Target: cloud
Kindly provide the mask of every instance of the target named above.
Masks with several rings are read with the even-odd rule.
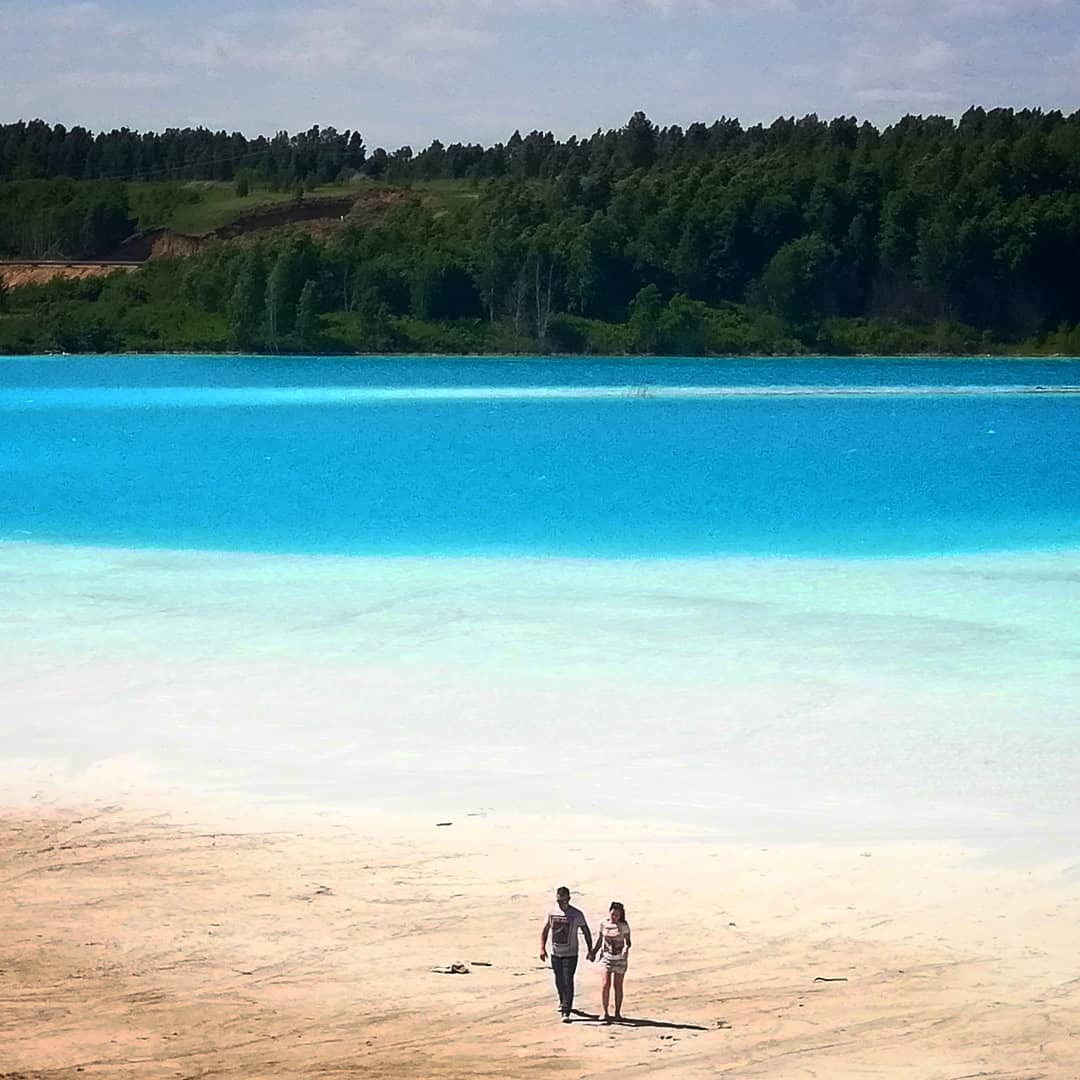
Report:
[[[909,56],[908,61],[912,71],[921,75],[934,74],[946,71],[953,65],[955,56],[953,47],[947,42],[937,38],[930,38],[922,41]]]
[[[930,108],[937,110],[943,107],[954,105],[957,99],[951,94],[944,91],[906,86],[875,86],[856,91],[857,100],[869,105],[882,104],[921,111]]]
[[[203,31],[201,38],[193,45],[183,45],[167,47],[163,50],[164,57],[169,60],[198,67],[213,69],[232,66],[241,53],[240,42],[236,35],[217,29]]]
[[[83,30],[98,25],[103,18],[103,10],[100,4],[91,0],[81,2],[58,5],[46,6],[38,10],[38,15],[51,29],[63,32],[71,32]]]
[[[51,35],[62,35],[95,28],[101,25],[105,19],[106,13],[102,5],[94,0],[82,0],[82,2],[41,4],[28,0],[6,0],[0,6],[0,27],[9,39],[17,34],[41,36],[43,31]]]
[[[1029,17],[1066,8],[1066,0],[801,0],[799,9],[807,13],[895,20],[954,20]]]
[[[267,70],[281,69],[318,74],[329,68],[368,66],[391,74],[418,59],[428,65],[435,59],[479,52],[496,44],[496,34],[473,21],[452,19],[445,13],[455,0],[404,0],[396,6],[376,0],[364,3],[329,5],[313,8],[285,8],[258,23],[231,17],[206,30],[193,45],[167,46],[163,51],[167,60],[215,71],[239,68]],[[415,12],[404,18],[400,8],[411,7]]]
[[[175,85],[177,81],[176,77],[168,74],[155,72],[136,72],[119,70],[70,71],[56,76],[57,83],[69,87],[88,90],[109,90],[124,91],[142,89],[156,89]]]
[[[631,0],[626,6],[667,16],[688,12],[732,12],[766,14],[778,11],[795,11],[794,0]],[[613,4],[609,2],[606,6],[620,6],[617,1]]]
[[[947,111],[963,98],[965,60],[953,42],[939,37],[929,36],[907,40],[902,37],[883,42],[877,35],[851,38],[842,63],[836,68],[834,78],[848,99],[858,104],[858,111],[888,105],[898,110],[922,110]]]
[[[401,40],[404,45],[427,51],[439,52],[480,49],[493,45],[497,41],[495,33],[474,28],[459,26],[443,20],[435,20],[410,27],[401,34]]]

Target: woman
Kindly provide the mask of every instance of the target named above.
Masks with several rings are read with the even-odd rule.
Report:
[[[624,905],[613,900],[609,906],[609,916],[600,924],[596,947],[589,955],[590,960],[599,959],[603,972],[602,992],[603,1022],[610,1023],[612,1018],[609,1012],[610,990],[614,982],[614,1020],[622,1021],[623,984],[628,964],[628,954],[631,947],[631,929],[627,922]]]

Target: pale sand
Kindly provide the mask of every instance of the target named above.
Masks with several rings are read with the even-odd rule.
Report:
[[[88,1077],[547,1077],[696,1076],[863,1078],[1074,1078],[1080,1075],[1079,883],[1063,864],[1036,870],[1003,870],[957,848],[895,845],[861,849],[733,846],[687,827],[520,817],[464,817],[441,829],[433,819],[364,815],[278,820],[203,807],[191,812],[121,808],[100,801],[77,812],[54,805],[5,812],[0,828],[0,1076],[30,1080]],[[567,1027],[558,1022],[550,973],[535,957],[540,920],[554,886],[566,881],[593,923],[615,893],[626,903],[635,935],[624,1013],[653,1023],[607,1028],[583,1016]],[[581,958],[577,1004],[596,1015],[598,972]],[[470,967],[467,975],[438,974],[431,969],[459,962]]]

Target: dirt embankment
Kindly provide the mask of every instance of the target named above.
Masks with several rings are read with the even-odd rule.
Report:
[[[182,247],[193,242],[199,251],[213,243],[250,244],[260,239],[268,233],[282,228],[299,229],[325,241],[347,228],[377,224],[389,209],[408,195],[407,190],[374,190],[358,196],[324,198],[309,198],[250,211],[224,226],[200,237],[191,237],[164,231],[156,237],[149,258],[192,254]]]
[[[306,222],[337,219],[343,223],[357,201],[354,196],[336,198],[296,200],[249,212],[211,234],[215,239],[228,240],[253,232]]]
[[[297,227],[324,239],[349,226],[376,224],[390,208],[408,194],[403,190],[380,190],[349,196],[305,199],[252,210],[219,228],[200,236],[185,235],[165,229],[135,237],[124,245],[125,254],[139,250],[136,242],[143,238],[148,242],[140,254],[140,258],[184,257],[198,252],[215,243],[251,242],[274,230],[289,227]]]
[[[105,276],[116,271],[131,271],[150,259],[190,257],[215,244],[250,244],[275,229],[298,227],[322,240],[329,239],[348,226],[376,224],[389,208],[407,196],[405,190],[377,190],[354,196],[303,199],[250,211],[224,226],[204,235],[192,236],[161,228],[133,235],[106,259],[97,262],[70,260],[29,261],[0,263],[0,276],[8,287],[45,283],[56,278],[73,279]]]
[[[98,277],[104,277],[117,272],[128,272],[138,269],[140,264],[136,262],[70,262],[53,261],[49,262],[10,262],[0,263],[0,278],[7,287],[14,288],[30,285],[44,284],[54,279],[79,280]]]

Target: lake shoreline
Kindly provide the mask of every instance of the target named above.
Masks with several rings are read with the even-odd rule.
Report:
[[[112,351],[96,353],[43,352],[0,354],[0,361],[11,359],[65,359],[98,358],[108,356],[154,359],[166,357],[296,360],[328,359],[371,360],[386,359],[398,361],[437,359],[482,360],[486,361],[534,359],[541,357],[546,361],[601,362],[607,360],[657,362],[691,360],[704,363],[742,359],[769,361],[808,361],[835,360],[840,362],[873,360],[978,361],[995,360],[1076,362],[1080,354],[1045,353],[1020,354],[1000,353],[869,353],[847,354],[819,353],[730,353],[686,356],[645,354],[552,353],[538,354],[534,352],[504,353],[363,352],[338,354],[321,352],[300,353],[228,352],[208,352],[197,350],[169,350],[160,354],[141,351]]]

